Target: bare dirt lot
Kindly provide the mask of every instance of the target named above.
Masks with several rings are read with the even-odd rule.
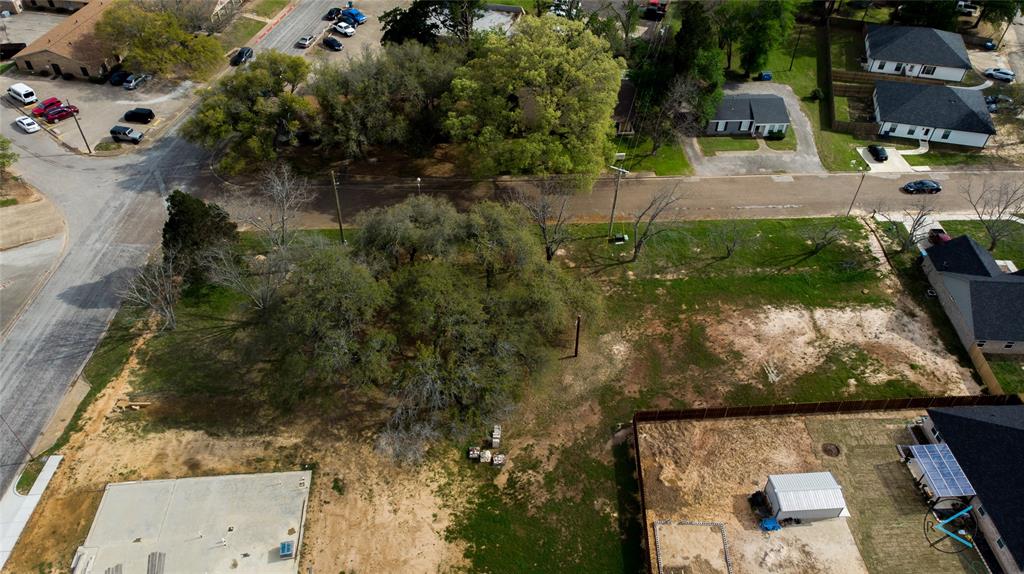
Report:
[[[657,520],[713,521],[725,523],[735,572],[851,573],[934,572],[966,572],[978,557],[949,555],[930,549],[920,533],[920,523],[927,509],[916,494],[910,474],[899,461],[894,445],[911,440],[904,426],[922,413],[907,411],[901,412],[691,421],[644,424],[639,428],[641,465],[649,525]],[[821,471],[831,471],[842,486],[851,517],[791,527],[769,534],[761,532],[745,497],[763,487],[768,474]],[[828,456],[822,448],[827,442],[838,446],[839,456]]]
[[[203,432],[184,430],[145,433],[139,419],[146,413],[118,409],[131,389],[132,371],[137,366],[133,357],[119,377],[91,405],[83,421],[84,431],[75,434],[62,452],[66,459],[59,469],[3,573],[67,572],[76,547],[84,540],[107,482],[296,469],[305,464],[316,464],[299,571],[312,567],[314,572],[440,572],[458,563],[462,553],[453,551],[442,535],[450,519],[450,508],[435,491],[440,471],[433,463],[414,469],[403,469],[379,458],[364,438],[324,428],[320,421],[296,419],[296,424],[267,435],[213,437]]]

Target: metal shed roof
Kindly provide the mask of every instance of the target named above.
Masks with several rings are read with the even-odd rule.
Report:
[[[778,499],[781,511],[793,511],[827,509],[847,509],[841,486],[836,481],[830,472],[815,472],[794,474],[768,475],[768,488],[773,489]]]

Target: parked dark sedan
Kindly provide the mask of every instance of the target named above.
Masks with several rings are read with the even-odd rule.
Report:
[[[331,50],[336,51],[340,51],[343,49],[342,44],[337,38],[328,35],[324,37],[323,43],[325,47]]]
[[[244,64],[253,59],[254,55],[253,49],[249,47],[242,47],[234,54],[230,61],[230,65],[237,66]]]
[[[155,118],[155,114],[152,109],[144,108],[134,108],[124,113],[124,120],[128,122],[148,124]]]
[[[884,147],[877,145],[873,144],[868,146],[867,150],[874,159],[879,162],[883,162],[887,161],[888,157],[887,151]]]
[[[109,77],[109,81],[110,85],[115,86],[122,86],[125,82],[132,74],[131,72],[124,70],[119,70],[111,73]]]
[[[927,193],[932,194],[940,192],[942,189],[941,185],[935,180],[919,180],[910,182],[901,187],[901,191],[911,194]]]

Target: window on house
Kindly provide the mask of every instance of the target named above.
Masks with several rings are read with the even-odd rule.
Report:
[[[907,131],[907,135],[914,135],[916,131],[916,127],[909,127]]]
[[[883,61],[879,61],[878,64],[877,68],[879,71],[884,70],[887,63],[888,62]]]
[[[1010,342],[1006,342],[1004,345],[1004,349],[1010,349],[1014,347],[1015,342],[1011,341]]]
[[[976,342],[976,346],[980,348],[982,348],[986,345],[987,341],[985,340],[980,340]]]
[[[931,431],[934,437],[938,435],[938,433],[937,429],[933,427],[931,430]]]
[[[27,70],[34,70],[34,68],[31,62],[32,61],[26,60],[24,62]]]
[[[723,121],[719,121],[717,125],[716,131],[720,132],[725,131],[727,122]]]
[[[986,515],[986,513],[983,507],[979,506],[977,510],[979,514],[979,515],[984,516]]]
[[[931,130],[930,128],[925,128],[922,133],[923,136],[928,136]]]
[[[923,75],[932,75],[934,74],[936,70],[935,66],[923,66],[921,73]]]
[[[951,134],[951,130],[944,130],[942,135],[941,138],[941,139],[945,140],[949,138]]]
[[[1000,549],[1004,549],[1005,547],[1005,545],[1002,538],[998,538],[996,542],[998,546]]]
[[[901,72],[903,68],[903,63],[899,62],[898,61],[895,65],[894,70],[897,72]]]
[[[89,75],[88,69],[84,66],[79,68],[83,77],[88,77]]]

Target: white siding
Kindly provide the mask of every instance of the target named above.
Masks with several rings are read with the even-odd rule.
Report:
[[[1018,567],[1007,547],[1000,548],[996,541],[1000,539],[998,531],[991,519],[987,514],[983,516],[978,512],[979,508],[984,508],[983,502],[976,496],[971,499],[971,505],[975,508],[972,512],[976,519],[980,530],[994,553],[1000,565],[1006,574],[1022,574],[1023,571]]]
[[[930,66],[922,64],[869,59],[867,69],[872,72],[894,75],[932,79],[955,82],[961,82],[967,70],[963,69],[938,66]],[[934,68],[934,70],[930,73],[926,73],[926,68]]]
[[[947,130],[940,128],[934,128],[927,126],[918,126],[882,121],[880,127],[879,134],[889,135],[893,137],[898,137],[917,140],[923,140],[940,143],[944,143],[974,147],[984,147],[989,139],[989,134],[951,130],[947,138],[942,137]]]

